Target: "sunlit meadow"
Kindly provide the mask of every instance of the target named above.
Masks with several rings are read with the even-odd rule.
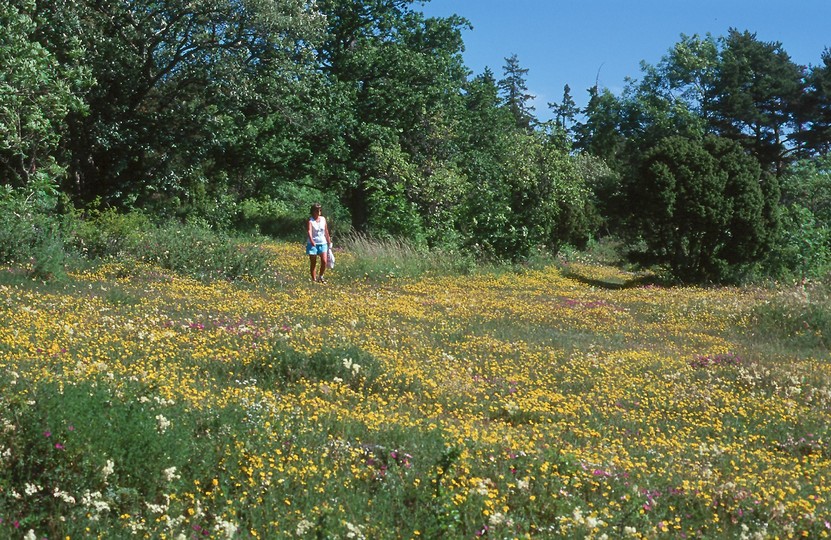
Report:
[[[269,279],[203,282],[139,263],[102,264],[57,284],[34,283],[4,269],[0,282],[0,538],[262,538],[821,538],[831,534],[829,419],[831,364],[823,347],[794,350],[756,331],[750,315],[774,293],[760,289],[660,287],[610,268],[580,264],[512,272],[475,272],[468,276],[368,279],[349,277],[350,253],[342,252],[326,286],[309,283],[300,245],[275,244]]]

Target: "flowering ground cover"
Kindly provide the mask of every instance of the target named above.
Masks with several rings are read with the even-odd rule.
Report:
[[[53,285],[31,283],[4,270],[0,296],[0,537],[30,538],[624,538],[819,538],[831,534],[829,419],[831,371],[827,349],[793,350],[774,344],[754,328],[749,313],[768,298],[765,291],[735,288],[670,288],[644,284],[614,269],[573,264],[567,273],[554,268],[419,279],[351,280],[332,272],[329,286],[305,282],[306,260],[295,245],[273,245],[275,279],[267,283],[194,280],[139,263],[102,265]],[[337,264],[349,267],[350,253],[342,253]]]

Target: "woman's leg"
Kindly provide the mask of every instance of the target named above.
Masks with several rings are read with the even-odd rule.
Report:
[[[328,263],[328,251],[320,254],[321,260],[319,275],[319,278],[323,278],[324,273]]]
[[[311,255],[309,256],[310,264],[310,277],[313,282],[316,281],[315,268],[317,259],[317,255]]]

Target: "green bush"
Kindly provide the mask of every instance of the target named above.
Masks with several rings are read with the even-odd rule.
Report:
[[[818,219],[811,210],[800,205],[796,204],[781,209],[781,230],[765,261],[765,269],[767,274],[777,279],[796,280],[820,278],[831,273],[831,229],[827,223]]]
[[[669,267],[674,277],[684,282],[721,282],[733,280],[745,269],[763,257],[776,229],[775,219],[770,209],[779,202],[775,179],[763,176],[759,163],[735,142],[712,136],[699,140],[673,136],[661,140],[645,154],[637,172],[628,182],[627,193],[633,238],[644,242],[646,250],[635,255],[644,264],[661,264]]]
[[[137,259],[203,280],[224,279],[255,279],[267,274],[269,263],[269,255],[256,244],[249,240],[237,239],[226,234],[216,232],[199,225],[170,223],[152,230],[143,237],[143,241],[133,247],[133,256]]]
[[[77,246],[85,256],[94,258],[118,256],[135,250],[141,243],[144,237],[153,227],[149,218],[140,211],[131,211],[124,214],[113,208],[100,209],[98,204],[94,204],[86,213],[84,219],[80,221],[74,240]]]
[[[831,155],[820,158],[796,162],[781,179],[782,223],[780,233],[765,262],[766,270],[768,274],[778,279],[814,279],[823,277],[831,271],[831,191]]]
[[[57,192],[51,182],[45,178],[36,178],[34,182],[24,188],[13,188],[7,185],[0,186],[0,263],[25,267],[31,276],[41,279],[60,277],[64,274],[67,255],[65,247],[69,217],[56,212],[57,204]]]
[[[214,411],[208,415],[188,410],[185,406],[154,397],[138,382],[122,381],[117,392],[100,382],[88,381],[69,384],[39,382],[35,386],[20,376],[2,384],[0,404],[12,420],[0,434],[0,446],[8,451],[0,475],[0,513],[10,528],[14,520],[22,532],[28,529],[63,530],[68,537],[86,537],[93,533],[92,526],[107,537],[121,514],[152,517],[147,503],[159,504],[181,478],[196,479],[214,478],[223,456],[221,431],[224,427],[244,424],[244,412],[233,409]]]
[[[251,198],[243,200],[238,204],[238,212],[235,223],[235,228],[240,231],[249,233],[264,234],[272,236],[280,236],[288,229],[294,228],[301,229],[302,221],[298,222],[304,215],[297,212],[293,212],[284,201],[279,201],[267,197],[263,198]]]
[[[327,218],[331,234],[336,237],[345,234],[352,228],[350,213],[343,206],[335,193],[324,192],[309,186],[286,184],[271,190],[266,194],[244,199],[237,204],[237,211],[233,224],[234,229],[243,233],[256,233],[290,241],[305,241],[305,229],[311,205],[319,202],[323,207],[323,215]]]

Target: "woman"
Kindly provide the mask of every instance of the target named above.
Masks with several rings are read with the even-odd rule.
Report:
[[[306,251],[310,258],[310,276],[312,282],[326,283],[324,275],[328,260],[328,249],[331,244],[331,241],[326,218],[321,215],[322,209],[320,203],[316,203],[311,206],[311,215],[308,221],[307,228],[307,240]],[[316,275],[316,264],[318,255],[321,259],[319,275]]]

